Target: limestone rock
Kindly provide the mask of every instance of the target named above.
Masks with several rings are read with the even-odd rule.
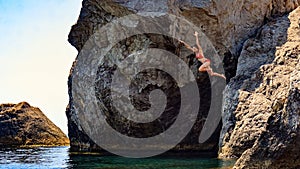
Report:
[[[7,147],[8,146],[54,146],[69,145],[69,140],[64,133],[43,114],[40,109],[30,106],[27,102],[22,102],[18,104],[0,104],[0,147],[3,146]]]
[[[249,39],[244,45],[238,63],[237,74],[229,83],[226,88],[224,98],[225,102],[223,112],[223,127],[220,140],[220,157],[224,158],[229,157],[239,158],[234,168],[300,168],[300,162],[299,160],[300,152],[299,140],[300,136],[300,130],[299,126],[300,120],[300,92],[299,88],[300,76],[300,27],[299,23],[300,17],[300,7],[289,14],[275,19],[261,28],[256,37]]]
[[[149,92],[158,88],[164,91],[168,96],[168,104],[165,115],[160,118],[161,122],[157,121],[147,125],[142,125],[134,124],[118,115],[111,105],[110,92],[110,87],[112,75],[116,68],[110,66],[110,59],[114,60],[127,57],[132,52],[146,48],[159,48],[170,52],[176,54],[176,46],[172,41],[174,40],[158,35],[137,35],[121,42],[110,50],[107,56],[106,62],[99,66],[98,71],[98,75],[95,86],[97,90],[96,94],[101,103],[107,107],[109,111],[108,115],[111,120],[110,124],[119,131],[136,137],[148,137],[164,131],[174,122],[176,114],[178,114],[180,102],[180,96],[179,89],[169,75],[161,71],[150,70],[150,71],[141,72],[137,77],[131,88],[135,107],[139,110],[147,110],[149,107]],[[96,28],[109,22],[114,18],[133,12],[111,1],[83,1],[83,8],[78,23],[72,29],[69,36],[69,40],[76,48],[80,50],[85,42],[91,35]],[[197,121],[192,130],[184,140],[173,150],[186,151],[197,151],[216,155],[218,144],[218,138],[220,127],[213,135],[210,142],[203,144],[198,144],[198,137],[200,133],[209,109],[209,104],[205,104],[205,102],[201,102],[201,109],[199,113]],[[69,79],[69,85],[70,103],[67,111],[69,130],[69,135],[71,143],[71,149],[75,151],[101,151],[101,148],[96,145],[83,130],[79,123],[77,114],[73,107],[72,88],[72,70]],[[203,90],[210,87],[209,81],[207,75],[203,73],[197,73],[197,68],[199,65],[192,56],[186,62],[193,67],[193,72],[197,74],[201,97],[209,103],[209,98],[210,90]],[[90,24],[93,28],[86,34],[82,33],[88,30]],[[84,72],[83,65],[75,65],[81,67]],[[94,11],[87,10],[92,8]],[[93,20],[92,23],[87,21]]]
[[[235,75],[237,60],[244,42],[252,36],[254,36],[259,28],[269,19],[276,15],[281,15],[294,9],[300,5],[300,0],[264,0],[260,1],[254,0],[230,1],[208,0],[147,0],[143,1],[135,0],[83,0],[83,5],[77,24],[73,26],[69,36],[69,42],[80,51],[82,47],[90,35],[99,27],[109,22],[115,17],[119,17],[138,12],[154,12],[169,13],[178,16],[183,17],[202,29],[203,31],[213,44],[222,58],[224,57],[224,64],[227,76],[232,77]],[[183,25],[177,25],[178,29]]]
[[[69,37],[69,42],[80,52],[86,42],[93,33],[99,28],[115,19],[129,14],[141,12],[154,12],[169,13],[183,17],[201,28],[216,48],[218,53],[223,60],[224,57],[224,67],[228,78],[235,76],[237,59],[244,42],[252,36],[255,35],[264,24],[275,15],[281,15],[292,10],[299,5],[299,0],[278,1],[268,0],[258,1],[254,0],[236,1],[225,1],[207,0],[203,1],[193,0],[147,0],[143,1],[133,0],[128,1],[120,0],[83,0],[82,7],[78,21],[72,28]],[[199,90],[202,102],[197,121],[194,127],[187,137],[174,150],[186,150],[209,151],[216,154],[219,135],[219,128],[210,140],[204,144],[198,144],[198,137],[208,112],[210,103],[210,87],[209,80],[206,74],[197,72],[198,62],[190,56],[186,61],[196,75],[200,90]],[[152,85],[153,81],[159,79],[159,83],[163,84],[162,88],[170,94],[170,107],[166,107],[169,113],[165,118],[171,119],[176,112],[179,102],[177,89],[167,75],[161,72],[154,72],[155,77],[151,71],[140,74],[146,77],[137,78],[137,83],[133,88],[133,93],[136,107],[142,110],[149,108],[149,102],[147,93],[157,87]],[[178,41],[171,38],[154,35],[139,35],[121,42],[113,48],[108,55],[108,59],[115,59],[124,58],[134,51],[149,47],[162,49],[178,55],[177,50],[184,52],[183,48],[178,45]],[[73,69],[76,64],[76,60],[69,76],[69,91],[70,101],[66,112],[68,119],[69,135],[71,143],[71,149],[75,151],[96,151],[101,150],[89,137],[84,131],[80,125],[78,119],[78,113],[74,110],[72,91],[72,87]],[[99,65],[97,83],[95,86],[97,90],[97,96],[106,107],[110,107],[109,92],[109,87],[111,79],[111,75],[114,70],[107,62],[106,64]],[[150,134],[155,134],[154,131],[162,131],[170,124],[164,124],[161,128],[153,127],[149,127],[145,130],[145,126],[140,128],[130,123],[122,123],[125,119],[119,119],[114,115],[115,111],[108,110],[118,123],[113,123],[120,131],[126,132],[126,128],[131,127],[135,128],[136,133],[140,133],[146,131]],[[177,29],[184,29],[185,25],[174,25]],[[137,91],[143,91],[142,95]],[[194,33],[190,30],[189,35]],[[179,36],[174,33],[174,37]],[[266,46],[265,50],[269,50]],[[84,71],[84,67],[80,70]]]

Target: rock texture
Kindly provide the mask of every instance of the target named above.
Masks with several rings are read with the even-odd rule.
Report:
[[[83,0],[81,12],[77,23],[73,26],[69,36],[69,42],[80,52],[84,44],[97,29],[116,18],[129,14],[140,12],[153,12],[170,13],[178,16],[182,16],[201,28],[215,46],[217,51],[224,61],[224,66],[228,80],[235,75],[237,79],[244,70],[242,83],[245,78],[244,76],[251,76],[260,65],[256,64],[248,64],[255,67],[240,68],[242,66],[237,67],[238,57],[243,47],[244,42],[255,35],[259,37],[259,31],[267,38],[274,39],[274,44],[264,44],[258,38],[254,46],[253,51],[257,50],[256,44],[262,45],[259,49],[266,53],[259,60],[261,65],[272,62],[275,50],[273,46],[277,44],[285,43],[287,37],[283,34],[277,35],[277,32],[281,32],[282,27],[289,25],[289,23],[277,21],[272,19],[273,17],[280,16],[294,9],[300,4],[300,0],[268,0],[258,1],[254,0],[232,1],[219,1],[213,0],[209,1],[187,0],[147,0],[143,1],[135,0],[126,1],[120,0]],[[198,137],[206,118],[210,103],[210,87],[209,80],[206,74],[202,73],[196,73],[199,65],[192,57],[186,61],[193,70],[196,75],[202,102],[198,117],[197,122],[187,137],[173,150],[193,151],[191,150],[216,152],[220,129],[215,134],[209,141],[204,144],[198,144]],[[155,80],[160,79],[161,87],[168,95],[170,99],[170,104],[167,108],[169,114],[165,117],[169,119],[175,115],[178,107],[178,88],[173,84],[172,79],[162,72],[154,72],[157,79],[153,79],[153,71],[143,73],[136,82],[143,82],[143,84],[138,83],[132,86],[132,92],[136,108],[143,110],[149,108],[149,100],[147,100],[149,91],[159,87],[151,84]],[[125,58],[134,51],[149,47],[158,48],[177,54],[185,50],[178,45],[178,41],[166,37],[155,35],[137,35],[121,42],[112,49],[108,54],[108,58]],[[69,78],[69,91],[70,101],[66,113],[68,118],[69,134],[71,145],[71,149],[75,151],[94,151],[101,150],[86,134],[81,127],[79,123],[77,113],[74,109],[72,91],[72,81],[73,73],[72,69]],[[111,81],[111,75],[114,69],[107,64],[99,65],[97,83],[95,86],[97,89],[97,96],[106,107],[109,107],[110,103],[107,87]],[[120,131],[126,132],[126,128],[131,127],[138,133],[142,132],[144,128],[139,128],[130,123],[123,123],[124,119],[118,119],[113,110],[109,110],[111,116],[116,118],[117,123],[111,123]],[[147,133],[153,134],[158,131],[162,131],[170,124],[163,124],[161,128],[153,127],[147,128]],[[225,120],[226,126],[225,125],[222,139],[228,133],[230,126],[235,126],[234,122]],[[268,22],[271,27],[273,23],[277,23],[265,33],[261,31],[261,27]],[[233,110],[231,109],[223,116],[227,119],[232,117]],[[173,25],[179,29],[184,29],[184,25]],[[257,60],[254,53],[251,60]],[[248,56],[242,52],[241,58]],[[235,86],[240,81],[232,82]],[[233,96],[225,96],[229,99]],[[137,91],[143,90],[141,94]],[[239,87],[235,87],[237,91]],[[236,73],[237,68],[239,73]],[[233,101],[233,104],[238,103]]]
[[[69,42],[80,51],[80,50],[90,35],[99,27],[96,26],[102,26],[106,23],[110,22],[113,18],[127,15],[132,13],[143,12],[153,12],[170,13],[177,16],[182,16],[201,28],[211,41],[217,50],[221,57],[225,57],[224,62],[227,77],[233,77],[235,74],[237,60],[244,42],[252,36],[254,36],[259,28],[266,23],[268,19],[275,15],[281,15],[294,9],[300,4],[300,0],[264,0],[260,1],[254,0],[230,1],[206,0],[147,0],[143,1],[135,0],[83,0],[83,5],[77,24],[73,26],[69,36]],[[181,25],[178,25],[179,30]]]
[[[8,146],[54,146],[69,145],[69,140],[64,133],[43,114],[40,109],[30,106],[27,102],[22,102],[18,104],[0,104],[0,147],[3,146],[7,147]]]
[[[299,7],[288,15],[274,19],[260,29],[255,37],[246,41],[238,61],[237,72],[235,77],[231,79],[225,90],[223,120],[223,129],[220,144],[221,147],[219,156],[223,158],[233,157],[238,158],[235,168],[300,168],[300,129],[299,125],[300,121],[300,63],[300,7]]]
[[[166,130],[174,122],[175,118],[179,111],[180,99],[179,87],[169,75],[161,71],[153,70],[142,72],[137,76],[136,81],[132,83],[131,92],[134,106],[139,110],[146,110],[150,108],[149,99],[149,92],[155,89],[160,89],[164,91],[168,97],[168,101],[167,110],[161,118],[153,123],[145,125],[135,124],[121,117],[111,104],[110,91],[110,86],[113,72],[117,69],[111,65],[110,59],[114,60],[127,57],[132,52],[146,48],[159,48],[176,54],[178,47],[174,44],[172,39],[158,35],[149,35],[139,35],[126,39],[111,49],[107,55],[106,62],[99,66],[95,87],[98,90],[96,94],[100,102],[109,110],[107,114],[110,120],[109,123],[121,133],[136,137],[147,137],[156,135]],[[109,22],[114,18],[129,14],[133,12],[122,6],[112,1],[83,1],[83,7],[77,24],[73,26],[69,36],[69,41],[80,51],[85,42],[97,28]],[[204,144],[198,144],[198,137],[200,133],[209,109],[210,87],[208,77],[205,73],[197,74],[200,90],[200,94],[203,100],[207,100],[207,102],[202,102],[197,121],[191,132],[173,151],[194,151],[213,154],[216,156],[218,145],[218,138],[220,127],[211,138],[213,140]],[[69,78],[69,87],[70,103],[67,111],[69,130],[69,136],[71,143],[71,149],[75,151],[94,151],[101,150],[85,133],[79,123],[77,114],[74,110],[72,96],[72,79],[73,77],[72,72]],[[193,71],[197,73],[198,64],[191,56],[186,62],[193,67]],[[85,34],[81,32],[89,32]]]

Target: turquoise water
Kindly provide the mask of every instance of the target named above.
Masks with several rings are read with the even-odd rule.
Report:
[[[171,158],[166,157],[139,159],[131,159],[114,156],[86,155],[74,155],[69,153],[69,147],[50,147],[46,148],[15,149],[10,148],[0,149],[0,169],[24,169],[33,168],[40,169],[49,168],[56,169],[65,168],[70,169],[74,168],[101,169],[216,169],[232,165],[233,161],[223,161],[216,159],[193,158],[175,157]]]

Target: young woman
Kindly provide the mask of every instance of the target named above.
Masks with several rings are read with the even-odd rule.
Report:
[[[184,44],[186,48],[194,52],[196,57],[202,64],[199,68],[198,70],[201,72],[208,72],[208,74],[212,76],[217,76],[226,79],[226,77],[222,74],[218,74],[220,73],[213,72],[212,68],[210,66],[211,62],[210,59],[204,57],[203,51],[201,46],[200,45],[199,39],[198,36],[198,32],[195,32],[196,41],[197,47],[192,47],[185,42],[181,40],[179,40],[180,42]]]

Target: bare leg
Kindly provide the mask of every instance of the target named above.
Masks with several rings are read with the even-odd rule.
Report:
[[[211,76],[217,76],[225,79],[226,81],[226,77],[222,74],[218,74],[220,73],[213,72],[212,68],[210,67],[210,63],[208,62],[206,62],[200,66],[199,71],[201,72],[205,72],[205,71]]]
[[[204,62],[199,68],[198,70],[201,72],[209,71],[208,70],[208,69],[210,66],[210,62]]]
[[[212,76],[217,76],[225,79],[226,81],[226,78],[224,74],[221,74],[213,72]]]
[[[226,81],[226,77],[222,74],[217,73],[212,71],[211,67],[210,67],[206,69],[208,70],[207,71],[209,75],[213,76],[217,76],[225,79]]]

